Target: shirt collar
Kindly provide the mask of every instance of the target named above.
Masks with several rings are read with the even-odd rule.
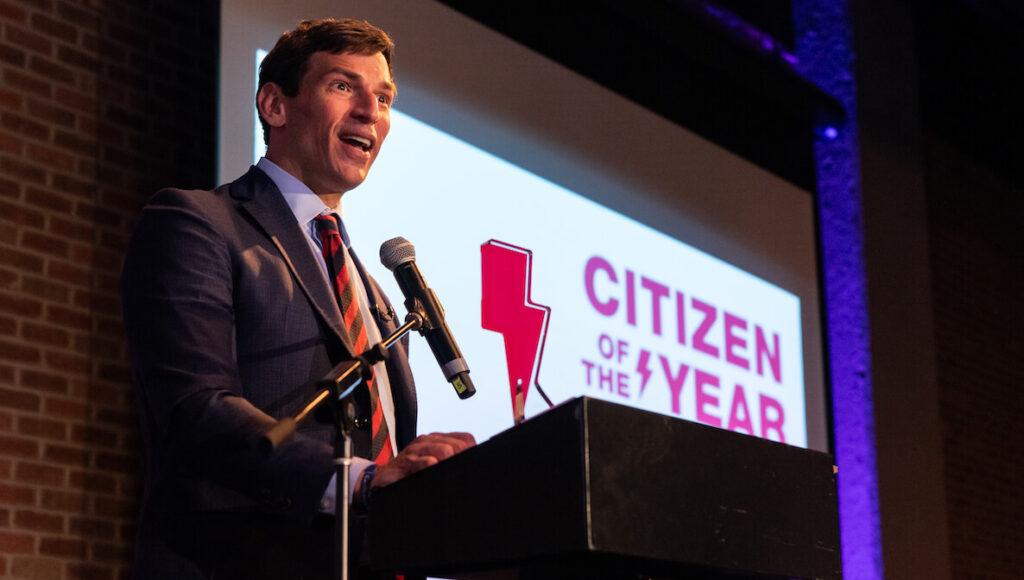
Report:
[[[271,179],[278,188],[290,208],[298,223],[308,228],[314,227],[311,223],[316,216],[327,213],[333,213],[338,216],[340,233],[347,248],[350,244],[347,233],[341,220],[341,204],[334,208],[327,207],[319,197],[309,188],[305,184],[265,157],[261,157],[255,166],[261,170]]]
[[[261,157],[255,166],[261,170],[271,179],[278,188],[299,224],[306,224],[322,213],[332,212],[341,215],[341,207],[331,208],[327,207],[319,197],[303,183],[265,157]]]

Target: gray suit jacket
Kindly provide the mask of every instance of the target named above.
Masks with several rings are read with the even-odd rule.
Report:
[[[232,578],[236,558],[248,563],[236,577],[316,577],[316,573],[290,573],[320,555],[315,540],[303,534],[318,527],[313,521],[333,469],[333,429],[309,424],[269,456],[260,452],[256,444],[262,432],[278,418],[293,415],[314,392],[314,384],[337,363],[353,355],[336,302],[302,232],[275,184],[261,171],[253,167],[243,178],[212,191],[163,190],[155,195],[142,212],[127,253],[122,279],[123,307],[135,389],[145,443],[146,476],[136,555],[136,578]],[[407,341],[393,346],[387,365],[396,412],[396,435],[400,449],[415,437],[416,407],[415,391],[407,359]],[[399,323],[381,290],[356,261],[383,336],[389,334]],[[369,446],[368,427],[353,436],[356,455],[366,456]],[[271,561],[260,563],[260,550],[278,553]],[[271,570],[276,562],[285,567],[281,573]]]

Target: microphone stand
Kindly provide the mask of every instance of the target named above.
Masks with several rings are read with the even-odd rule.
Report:
[[[336,550],[335,565],[337,579],[349,580],[349,554],[350,476],[352,457],[351,431],[355,417],[355,406],[351,396],[359,384],[372,376],[372,366],[388,357],[388,349],[409,332],[420,328],[424,322],[424,316],[418,311],[412,311],[405,317],[405,323],[386,338],[357,357],[340,362],[317,383],[319,390],[295,416],[281,419],[267,430],[260,441],[260,445],[264,452],[269,454],[296,431],[298,424],[326,403],[331,407],[337,439],[341,443],[340,456],[335,457],[336,473],[336,497],[341,510],[335,519],[335,534],[340,540],[340,549]],[[335,445],[336,453],[339,446]]]

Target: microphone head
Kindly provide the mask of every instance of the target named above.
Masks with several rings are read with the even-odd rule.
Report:
[[[383,265],[392,271],[397,267],[405,263],[415,261],[415,251],[414,247],[409,241],[402,237],[396,237],[384,242],[380,248],[380,258]]]

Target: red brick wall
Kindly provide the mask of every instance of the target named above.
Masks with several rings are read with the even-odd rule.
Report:
[[[118,280],[122,253],[134,219],[144,199],[160,185],[207,187],[213,185],[218,7],[217,1],[0,0],[0,578],[120,578],[128,571],[139,487],[139,442],[120,325]]]

